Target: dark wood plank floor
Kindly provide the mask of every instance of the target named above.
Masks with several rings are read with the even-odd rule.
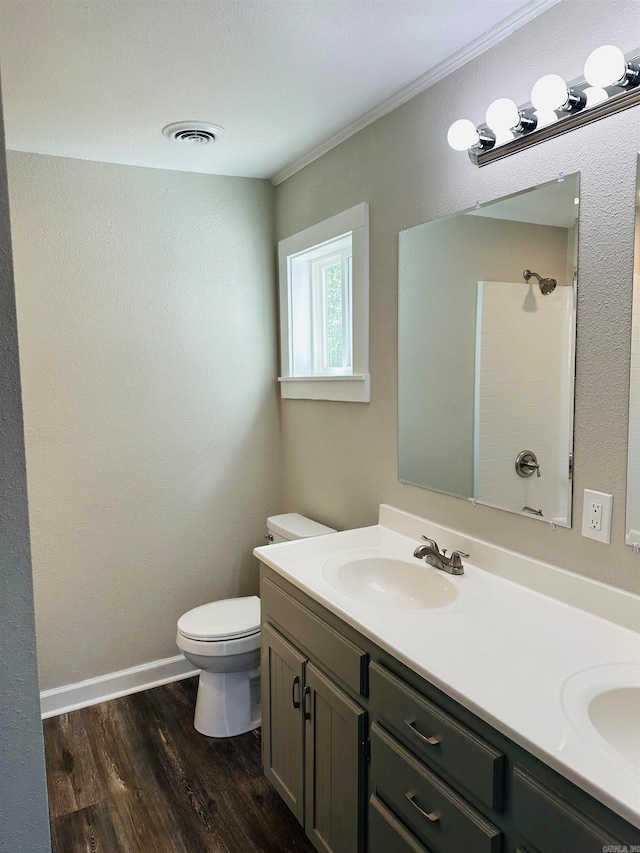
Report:
[[[44,727],[51,828],[54,853],[262,853],[295,853],[314,850],[298,823],[262,773],[259,730],[230,739],[209,739],[196,732],[192,723],[198,679],[189,679],[48,719]]]

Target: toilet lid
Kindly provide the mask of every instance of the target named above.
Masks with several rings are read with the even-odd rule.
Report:
[[[178,631],[185,637],[196,640],[207,640],[239,638],[251,635],[260,630],[260,599],[256,596],[251,596],[217,601],[196,607],[183,615],[177,622]]]

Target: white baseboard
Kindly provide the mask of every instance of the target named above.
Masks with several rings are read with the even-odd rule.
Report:
[[[40,696],[42,720],[51,717],[116,698],[159,686],[199,674],[198,670],[181,654],[170,658],[154,661],[124,670],[110,673],[90,679],[41,692]]]

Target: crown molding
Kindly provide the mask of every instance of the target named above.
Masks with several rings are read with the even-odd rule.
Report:
[[[380,118],[396,109],[501,41],[557,3],[561,0],[532,0],[519,10],[506,18],[496,27],[474,40],[423,75],[410,83],[312,150],[275,173],[270,180],[273,185],[277,186],[320,157]]]

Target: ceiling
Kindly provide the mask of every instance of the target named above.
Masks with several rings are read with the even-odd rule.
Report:
[[[357,130],[384,114],[531,19],[558,0],[0,0],[0,49],[7,148],[74,158],[197,172],[270,178],[276,183]],[[176,145],[162,136],[161,129],[173,121],[208,120],[227,129],[226,138],[206,146]]]

